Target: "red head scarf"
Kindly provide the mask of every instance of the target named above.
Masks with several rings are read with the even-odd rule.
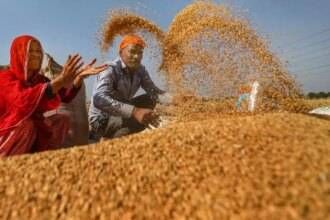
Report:
[[[134,35],[128,35],[124,36],[121,42],[119,47],[119,51],[120,51],[129,45],[132,44],[141,46],[142,48],[146,48],[144,47],[146,46],[144,41],[143,40],[143,39],[138,36]]]
[[[17,78],[18,79],[22,81],[27,81],[28,63],[29,50],[31,42],[34,41],[38,42],[41,45],[39,41],[35,38],[31,36],[27,35],[16,37],[12,43],[10,53],[11,53],[10,60],[10,70],[14,73]]]
[[[25,35],[15,38],[11,46],[10,55],[10,69],[1,72],[0,79],[0,135],[3,135],[20,125],[23,121],[29,118],[38,111],[41,112],[52,109],[57,108],[60,103],[60,99],[58,97],[51,101],[43,101],[44,92],[47,86],[45,77],[37,73],[34,78],[33,83],[29,85],[27,83],[27,68],[29,53],[29,47],[32,40],[39,41],[33,37]]]

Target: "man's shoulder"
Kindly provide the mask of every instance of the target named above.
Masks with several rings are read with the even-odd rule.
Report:
[[[116,59],[117,60],[107,61],[103,63],[108,65],[108,68],[106,69],[97,76],[97,80],[100,81],[104,80],[105,79],[111,78],[113,80],[117,81],[119,77],[118,74],[119,76],[118,70],[119,72],[118,60]]]
[[[111,72],[115,72],[114,71],[118,65],[117,60],[113,60],[111,61],[107,61],[103,63],[108,65],[108,68],[104,70],[101,74],[105,75],[103,74],[107,74],[106,75],[113,73]]]
[[[117,58],[113,60],[106,61],[105,64],[109,65],[111,67],[120,67],[121,63],[121,62],[120,58]]]
[[[111,67],[115,67],[119,65],[119,63],[117,59],[115,60],[107,61],[103,64],[106,64],[110,66]]]

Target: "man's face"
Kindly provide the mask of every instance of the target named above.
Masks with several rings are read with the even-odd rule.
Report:
[[[132,70],[136,70],[139,66],[140,67],[143,56],[143,49],[141,46],[133,44],[128,45],[128,46],[121,50],[120,55],[123,61],[127,66],[128,68]]]
[[[28,62],[28,73],[30,73],[30,74],[40,70],[42,63],[43,54],[41,46],[38,41],[32,41],[30,44]],[[32,77],[28,75],[28,78]]]

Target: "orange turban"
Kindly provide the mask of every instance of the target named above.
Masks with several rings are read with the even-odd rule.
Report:
[[[138,45],[142,47],[142,48],[146,48],[144,47],[146,46],[144,41],[143,40],[143,39],[138,36],[132,35],[128,35],[124,36],[120,44],[119,49],[120,51],[126,47],[130,44]]]

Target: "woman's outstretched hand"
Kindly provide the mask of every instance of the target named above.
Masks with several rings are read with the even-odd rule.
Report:
[[[99,66],[94,67],[95,63],[96,63],[96,59],[93,59],[90,63],[82,67],[79,72],[73,83],[76,88],[80,86],[83,80],[84,79],[92,75],[95,75],[103,71],[108,68],[108,64],[104,64]]]
[[[73,84],[76,88],[80,87],[81,84],[84,78],[88,77],[88,76],[97,74],[101,72],[106,69],[108,66],[107,64],[95,67],[94,66],[95,62],[96,64],[96,59],[93,59],[89,64],[84,66],[84,64],[82,60],[82,57],[78,54],[73,55],[72,57],[70,54],[64,66],[62,71],[58,77],[51,81],[51,85],[53,93],[56,94],[60,89],[64,87],[68,87]]]

